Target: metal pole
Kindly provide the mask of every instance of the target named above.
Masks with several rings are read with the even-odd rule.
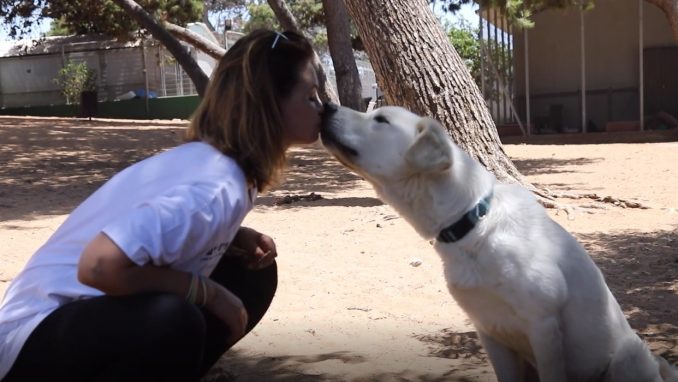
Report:
[[[492,41],[491,28],[491,24],[489,19],[491,15],[489,7],[486,11],[487,19],[486,17],[487,42],[487,50],[486,59],[490,63],[493,59],[492,57],[493,53]],[[487,85],[488,89],[487,88],[488,93],[486,97],[486,101],[489,109],[494,119],[493,106],[493,102],[492,104],[493,97],[492,93],[493,89],[492,80],[492,75],[490,71],[488,78],[489,81]]]
[[[643,10],[644,0],[639,0],[639,108],[640,130],[643,131],[644,129],[644,15]]]
[[[501,69],[500,71],[502,79],[502,83],[507,83],[507,75],[506,71],[507,65],[506,52],[507,52],[505,39],[506,31],[506,19],[504,16],[504,12],[500,12],[501,22]],[[502,106],[503,110],[502,114],[502,118],[506,121],[508,112],[507,97],[506,93],[502,102]]]
[[[507,37],[508,47],[508,83],[509,91],[510,103],[515,103],[514,94],[514,72],[513,74],[515,64],[514,59],[514,31],[512,23],[507,20],[507,28],[509,32]]]
[[[517,122],[523,135],[527,134],[525,129],[518,115],[512,102],[508,102],[507,108],[510,107],[510,111],[512,112],[512,116]],[[500,88],[502,99],[509,99],[509,93],[508,86],[502,81]],[[493,61],[488,61],[489,66],[491,71],[496,78],[501,78],[495,64]]]
[[[586,66],[585,59],[586,61],[585,48],[585,31],[583,2],[580,5],[580,41],[581,63],[581,92],[582,116],[582,132],[587,132],[586,119],[587,119],[586,106]]]
[[[531,129],[530,90],[530,83],[529,79],[530,75],[529,66],[529,48],[528,29],[523,27],[524,41],[524,57],[525,65],[524,63],[525,73],[525,90],[526,112],[527,137],[531,135]]]
[[[157,47],[157,52],[156,52],[160,58],[160,70],[161,84],[162,96],[165,97],[167,96],[166,73],[166,70],[165,61],[163,58],[162,48],[161,47]]]
[[[492,55],[491,58],[495,68],[498,66],[497,62],[501,62],[498,57],[500,53],[499,40],[498,34],[499,30],[498,25],[497,8],[493,8],[493,18],[494,40],[495,54]],[[498,78],[494,78],[494,85],[497,98],[495,103],[497,119],[501,119],[502,113],[501,105],[502,103],[500,85],[500,78],[496,77]],[[498,71],[495,71],[495,76],[498,76]],[[495,121],[500,123],[502,121]],[[497,59],[495,62],[495,57]]]
[[[146,52],[145,42],[143,39],[141,43],[142,47],[142,51],[143,71],[145,83],[145,104],[146,118],[150,118],[149,95],[149,85],[147,69],[147,65]]]

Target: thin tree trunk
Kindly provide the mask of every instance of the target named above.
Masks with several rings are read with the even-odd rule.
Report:
[[[345,6],[342,1],[336,0],[323,0],[323,6],[326,18],[327,35],[330,54],[334,65],[338,94],[342,105],[360,111],[364,111],[365,107],[362,95],[362,88],[358,69],[356,63],[354,53],[352,48],[350,32],[350,20]]]
[[[200,97],[202,97],[206,89],[209,78],[198,65],[195,59],[191,56],[189,51],[173,36],[157,22],[139,5],[135,1],[129,0],[112,0],[128,14],[137,21],[140,25],[151,33],[153,37],[162,43],[175,58],[191,79]]]
[[[287,30],[301,33],[295,18],[287,6],[284,0],[267,0],[269,5],[273,11],[284,30]],[[332,85],[329,81],[319,58],[315,53],[313,64],[317,74],[320,87],[318,91],[320,99],[324,102],[328,102],[339,103],[339,99],[333,89]]]
[[[501,181],[522,183],[534,190],[524,179],[503,150],[495,125],[484,101],[468,70],[450,43],[425,0],[345,0],[349,12],[358,28],[378,80],[389,104],[403,106],[418,114],[430,116],[440,121],[448,130],[453,140],[471,155],[477,159]]]
[[[168,31],[178,39],[188,43],[204,52],[214,59],[219,60],[225,54],[226,50],[208,39],[188,29],[169,22],[164,22],[163,25],[167,31]]]
[[[678,0],[644,0],[649,3],[655,5],[663,11],[667,18],[673,34],[674,41],[678,44]]]

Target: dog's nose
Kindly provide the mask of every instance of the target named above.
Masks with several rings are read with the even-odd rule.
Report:
[[[335,104],[331,102],[328,102],[324,104],[324,108],[323,113],[325,116],[326,117],[331,115],[335,113],[338,109],[338,105]]]

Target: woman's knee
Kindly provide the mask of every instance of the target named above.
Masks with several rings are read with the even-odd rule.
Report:
[[[177,295],[163,293],[152,296],[145,304],[144,329],[149,337],[156,337],[156,341],[164,339],[170,340],[173,338],[181,339],[183,337],[193,339],[199,339],[204,338],[205,332],[205,320],[203,314],[197,306],[189,303]]]
[[[135,350],[130,350],[130,356],[120,360],[114,369],[119,370],[122,376],[128,371],[137,370],[142,375],[155,377],[150,380],[162,375],[164,380],[193,380],[198,374],[203,360],[206,337],[206,327],[204,315],[197,306],[189,303],[179,296],[164,293],[150,295],[145,301],[141,309],[144,313],[140,322],[139,334],[144,337],[139,342],[139,348]],[[111,371],[109,377],[118,377],[117,372]]]

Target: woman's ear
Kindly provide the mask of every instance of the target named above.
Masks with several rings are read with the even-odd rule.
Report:
[[[452,166],[452,151],[448,136],[440,123],[435,120],[428,118],[422,118],[417,125],[417,134],[414,142],[406,152],[405,159],[414,171],[424,173],[434,173],[446,171]]]

